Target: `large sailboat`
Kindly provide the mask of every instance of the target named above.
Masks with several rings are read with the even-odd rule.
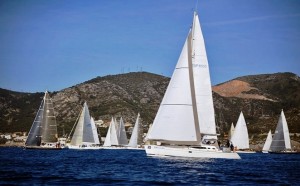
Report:
[[[48,92],[46,91],[38,111],[35,118],[28,135],[27,139],[25,143],[25,148],[30,149],[61,149],[61,147],[58,141],[58,137],[57,128],[56,118],[54,112],[54,107],[51,99]]]
[[[242,111],[241,112],[238,119],[236,126],[234,130],[234,132],[231,138],[231,142],[232,142],[234,147],[238,150],[239,153],[255,153],[255,151],[250,151],[249,148],[249,140],[248,131],[245,119],[243,114]]]
[[[100,148],[100,144],[94,120],[90,116],[88,107],[86,102],[85,102],[79,118],[77,122],[75,124],[76,127],[72,137],[71,142],[72,143],[66,145],[70,149],[98,149]]]
[[[289,131],[285,115],[284,114],[283,110],[282,109],[277,125],[272,141],[270,148],[269,153],[297,153],[294,151],[292,151],[291,147],[291,143],[289,133]]]
[[[153,156],[171,156],[188,157],[211,158],[217,158],[240,159],[239,154],[232,152],[224,152],[219,149],[217,141],[216,126],[215,122],[213,102],[211,85],[208,62],[207,60],[206,51],[199,20],[197,13],[195,11],[192,26],[187,37],[178,61],[175,69],[151,128],[147,136],[148,143],[152,144],[156,142],[156,145],[145,145],[146,155]]]

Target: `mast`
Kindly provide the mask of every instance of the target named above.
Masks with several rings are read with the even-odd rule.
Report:
[[[188,42],[188,66],[189,70],[190,86],[191,90],[192,106],[193,110],[194,120],[196,135],[196,139],[197,143],[200,143],[201,139],[201,137],[199,121],[197,107],[195,92],[194,76],[193,71],[193,59],[195,59],[195,56],[193,46],[194,35],[195,25],[196,12],[194,12],[193,22],[192,27],[191,34],[189,35]]]

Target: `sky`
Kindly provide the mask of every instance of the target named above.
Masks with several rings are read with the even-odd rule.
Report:
[[[212,84],[215,85],[241,76],[281,72],[291,72],[300,75],[300,0],[199,0],[198,5],[196,0],[90,0],[41,0],[0,0],[0,88],[24,92],[58,91],[97,77],[116,74],[140,71],[145,71],[171,77],[192,22],[194,9],[198,12],[206,46]]]

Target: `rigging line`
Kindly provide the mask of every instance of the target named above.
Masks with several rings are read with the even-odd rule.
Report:
[[[78,121],[80,117],[82,112],[83,112],[83,106],[73,126],[68,136],[66,141],[68,141],[69,140],[73,130],[75,128],[76,124]]]

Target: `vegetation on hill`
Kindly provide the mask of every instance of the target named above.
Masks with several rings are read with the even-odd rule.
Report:
[[[162,76],[145,72],[134,72],[125,74],[113,75],[98,77],[80,84],[50,94],[54,103],[57,117],[58,129],[61,136],[63,132],[69,133],[78,116],[84,101],[87,101],[91,114],[96,120],[100,119],[108,124],[113,116],[118,118],[122,116],[125,122],[134,123],[138,112],[140,113],[145,132],[147,132],[148,125],[152,123],[169,82],[169,78]],[[217,126],[221,137],[226,135],[232,122],[236,123],[240,112],[243,111],[248,127],[249,134],[252,141],[263,140],[270,129],[274,132],[281,109],[284,109],[287,120],[289,125],[290,133],[300,133],[300,79],[297,75],[290,73],[278,73],[274,74],[255,75],[240,77],[213,87],[213,94]],[[23,93],[0,89],[0,132],[29,131],[44,94],[45,93]],[[297,134],[293,137],[297,140]]]

